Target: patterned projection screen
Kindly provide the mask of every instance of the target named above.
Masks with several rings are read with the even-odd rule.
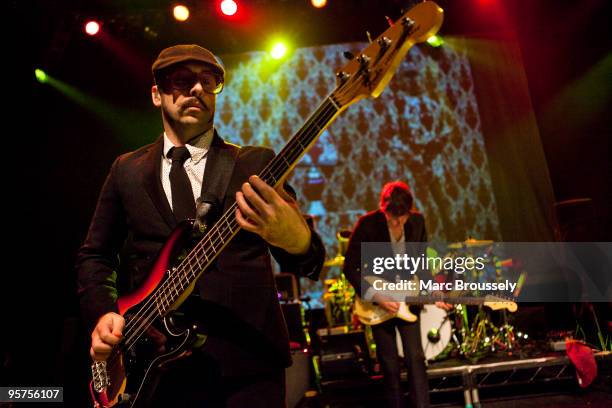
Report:
[[[351,229],[357,218],[367,211],[377,208],[379,191],[385,182],[400,179],[412,187],[417,209],[425,215],[430,241],[453,242],[468,238],[500,240],[498,215],[491,182],[469,60],[464,50],[449,47],[433,48],[427,45],[414,46],[380,98],[363,100],[352,106],[334,121],[296,168],[289,180],[297,192],[302,211],[315,216],[316,228],[325,242],[329,259],[338,253],[336,234],[341,229]],[[298,49],[284,61],[275,62],[264,51],[225,57],[224,62],[227,69],[226,88],[218,98],[216,125],[221,136],[232,143],[269,146],[278,152],[301,126],[318,105],[335,88],[335,71],[346,63],[341,53],[348,50],[356,54],[367,44],[351,43]],[[302,284],[306,293],[313,298],[312,306],[321,306],[322,283],[307,282],[304,278]],[[337,276],[340,268],[332,267],[324,271],[326,278]]]

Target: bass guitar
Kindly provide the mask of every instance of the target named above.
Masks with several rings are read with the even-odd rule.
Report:
[[[235,219],[236,202],[203,234],[195,245],[185,247],[185,242],[192,241],[193,222],[183,222],[173,231],[161,250],[144,284],[134,292],[117,298],[118,311],[126,320],[122,340],[114,348],[106,361],[93,361],[92,368],[91,394],[95,408],[146,406],[157,380],[157,373],[172,361],[189,354],[191,349],[206,341],[195,326],[176,325],[175,312],[193,290],[197,280],[238,232],[240,228]],[[425,41],[437,32],[443,21],[443,10],[433,2],[425,1],[412,8],[343,67],[337,74],[336,86],[281,151],[258,176],[272,187],[277,186],[313,145],[321,133],[341,112],[360,99],[379,96],[392,77],[408,50],[416,43]]]

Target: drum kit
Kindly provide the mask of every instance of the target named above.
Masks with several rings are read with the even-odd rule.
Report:
[[[474,363],[490,353],[497,351],[504,351],[510,354],[517,350],[518,340],[514,328],[509,322],[509,312],[516,311],[516,303],[508,302],[515,307],[505,307],[500,310],[493,310],[483,305],[469,306],[462,304],[454,304],[449,312],[431,304],[425,304],[420,312],[419,321],[423,351],[428,361],[438,361],[453,357],[464,358]],[[324,266],[328,268],[323,298],[325,307],[325,312],[329,328],[344,326],[354,330],[362,324],[353,315],[356,297],[354,290],[342,272],[345,250],[350,234],[344,231],[337,233],[339,248],[337,257],[325,261]],[[494,255],[493,241],[470,239],[465,241],[449,244],[447,257],[466,256],[481,256],[486,259],[484,268],[471,278],[475,281],[494,281],[500,279],[502,262]],[[364,324],[367,338],[373,342],[369,327]],[[402,356],[401,342],[398,334],[398,353]],[[373,355],[376,347],[372,343],[371,350]]]

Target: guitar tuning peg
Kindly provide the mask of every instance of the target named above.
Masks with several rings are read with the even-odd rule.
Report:
[[[349,78],[349,74],[343,71],[341,71],[336,73],[336,77],[342,82],[344,82]]]
[[[394,23],[392,19],[388,16],[385,16],[385,18],[387,21],[390,27],[393,27]]]
[[[357,61],[359,62],[361,66],[366,67],[369,65],[371,58],[368,56],[364,54],[361,54],[358,58],[357,56]]]
[[[372,40],[371,35],[369,31],[366,31],[367,38],[369,43],[372,43]]]
[[[348,60],[353,60],[355,58],[354,54],[349,51],[345,51],[343,54],[344,57]]]
[[[407,28],[410,29],[411,29],[415,26],[416,22],[410,18],[408,17],[404,17],[401,21],[402,25]]]
[[[385,50],[391,46],[392,40],[391,40],[387,37],[383,36],[377,40],[377,42],[383,50]]]

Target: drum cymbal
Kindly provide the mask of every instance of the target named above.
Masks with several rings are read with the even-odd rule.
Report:
[[[467,239],[466,241],[453,243],[449,244],[448,247],[450,249],[460,249],[466,247],[472,247],[487,246],[493,244],[493,240],[485,240]]]
[[[324,264],[325,267],[339,266],[343,266],[345,257],[341,255],[336,256],[336,257],[325,261]]]

